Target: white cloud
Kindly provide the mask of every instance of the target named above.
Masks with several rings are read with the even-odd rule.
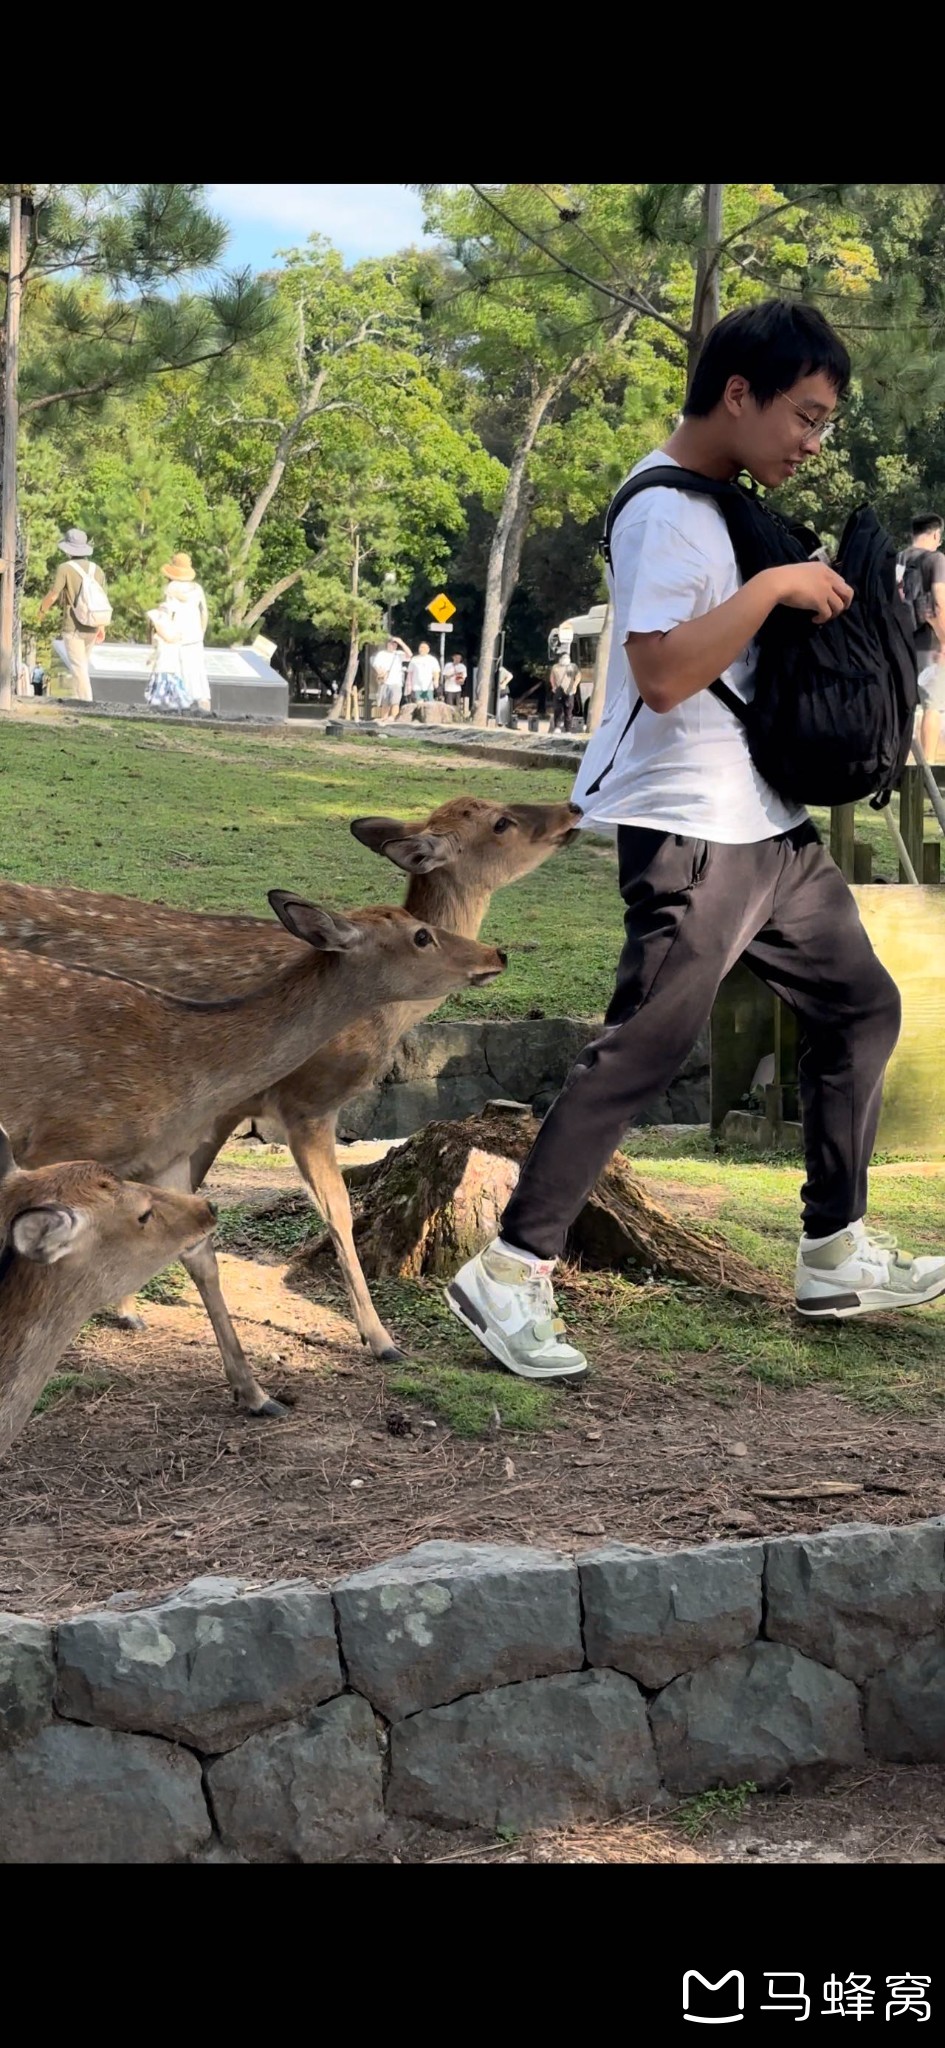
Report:
[[[422,205],[417,195],[395,184],[223,184],[210,187],[210,201],[235,228],[270,229],[274,248],[317,231],[325,235],[349,256],[386,254],[422,239]]]

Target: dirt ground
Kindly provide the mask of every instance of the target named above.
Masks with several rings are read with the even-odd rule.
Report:
[[[459,1437],[421,1405],[393,1395],[386,1374],[360,1347],[330,1262],[315,1284],[316,1301],[287,1280],[277,1253],[252,1259],[223,1254],[223,1284],[237,1327],[264,1385],[293,1404],[285,1422],[255,1422],[234,1411],[196,1291],[172,1307],[149,1303],[144,1335],[93,1325],[58,1368],[85,1381],[34,1418],[0,1468],[0,1608],[51,1615],[102,1602],[117,1591],[158,1597],[200,1572],[230,1573],[258,1582],[302,1574],[324,1582],[430,1538],[545,1543],[572,1552],[609,1538],[661,1546],[823,1527],[849,1520],[905,1522],[943,1510],[945,1424],[934,1415],[873,1414],[824,1387],[784,1392],[744,1379],[745,1391],[722,1403],[714,1397],[706,1357],[674,1358],[671,1387],[637,1371],[635,1357],[603,1345],[592,1379],[563,1399],[561,1426],[526,1433],[495,1424],[487,1438]],[[229,1205],[294,1187],[290,1162],[283,1175],[220,1162],[209,1191]],[[482,1359],[470,1339],[469,1364]]]
[[[945,1862],[945,1771],[936,1768],[875,1767],[836,1775],[820,1792],[785,1791],[765,1796],[710,1794],[663,1815],[642,1812],[599,1823],[584,1823],[567,1830],[549,1830],[504,1841],[471,1832],[462,1837],[429,1830],[405,1830],[372,1855],[359,1860],[409,1863],[594,1864],[696,1865],[717,1864],[940,1864]]]

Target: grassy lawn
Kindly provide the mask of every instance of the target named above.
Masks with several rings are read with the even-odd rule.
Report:
[[[84,723],[63,713],[61,722],[5,722],[0,739],[0,874],[11,879],[110,890],[192,908],[268,915],[267,888],[291,888],[336,908],[402,900],[402,874],[358,845],[347,830],[350,818],[372,812],[419,818],[463,790],[509,801],[564,801],[570,793],[571,773],[412,756],[374,744],[294,737],[291,729],[262,737],[188,728],[173,732],[115,720]],[[622,933],[611,848],[579,841],[496,899],[482,936],[513,950],[508,972],[499,984],[455,998],[444,1011],[455,1016],[594,1015],[605,1009]]]

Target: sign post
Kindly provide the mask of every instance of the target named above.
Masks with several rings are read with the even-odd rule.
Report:
[[[457,608],[445,593],[441,592],[429,604],[427,609],[436,622],[439,635],[439,659],[441,682],[443,673],[445,653],[445,635],[453,630],[451,620]]]

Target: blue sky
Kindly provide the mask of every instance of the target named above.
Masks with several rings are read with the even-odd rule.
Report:
[[[382,256],[423,240],[421,200],[405,187],[394,184],[222,184],[207,188],[212,207],[230,226],[231,238],[224,260],[229,269],[247,265],[257,270],[271,266],[278,250],[298,246],[315,230],[327,235],[349,262],[372,256]]]

